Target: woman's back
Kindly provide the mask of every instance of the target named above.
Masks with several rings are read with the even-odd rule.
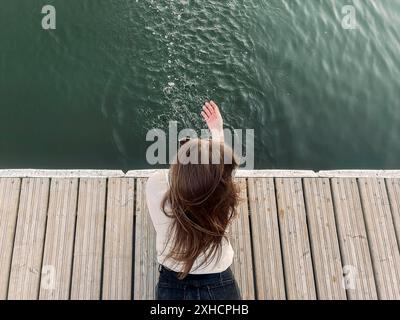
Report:
[[[156,233],[156,243],[157,259],[158,263],[163,265],[176,272],[182,272],[182,264],[168,257],[168,255],[173,244],[174,238],[170,237],[171,233],[171,228],[173,224],[173,218],[166,216],[162,208],[162,202],[169,188],[168,179],[168,170],[160,170],[155,173],[148,179],[146,187],[146,195],[149,211]],[[201,265],[206,254],[199,256],[196,260],[189,274],[197,274],[218,273],[224,271],[232,264],[234,252],[231,245],[227,239],[223,238],[221,242],[221,255],[214,255],[214,259],[205,264]]]

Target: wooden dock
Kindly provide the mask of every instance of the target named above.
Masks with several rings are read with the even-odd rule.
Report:
[[[400,173],[379,171],[363,172],[255,171],[239,173],[236,179],[240,185],[242,199],[238,211],[238,216],[231,229],[231,241],[235,251],[233,269],[244,299],[400,299]],[[127,174],[117,171],[98,172],[90,171],[0,171],[0,299],[153,299],[158,272],[155,256],[155,233],[147,211],[144,190],[149,171],[134,171]]]

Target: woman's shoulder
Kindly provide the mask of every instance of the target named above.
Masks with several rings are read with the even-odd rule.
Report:
[[[146,193],[150,193],[149,192],[153,193],[157,191],[166,191],[168,188],[168,170],[157,170],[149,176],[149,177],[146,184]]]
[[[167,180],[168,172],[167,170],[158,170],[154,173],[150,175],[148,179],[146,185],[146,199],[148,210],[154,226],[156,230],[158,237],[164,237],[170,224],[170,218],[165,215],[164,209],[162,205],[163,200],[169,188]]]

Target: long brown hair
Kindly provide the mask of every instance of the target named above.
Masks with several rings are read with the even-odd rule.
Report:
[[[218,253],[220,258],[221,241],[226,237],[226,230],[235,214],[235,209],[239,200],[239,192],[234,182],[232,175],[238,164],[232,149],[224,144],[210,140],[195,139],[187,141],[178,151],[177,159],[170,169],[170,187],[163,200],[162,207],[165,214],[174,219],[170,231],[174,241],[167,257],[183,264],[183,269],[179,276],[181,280],[190,272],[198,255],[204,254],[204,259],[198,267],[213,259]],[[181,161],[187,156],[191,157],[189,162]],[[208,157],[209,163],[203,163]]]

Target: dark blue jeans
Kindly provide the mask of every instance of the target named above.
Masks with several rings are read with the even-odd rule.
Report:
[[[194,275],[190,274],[185,278],[181,280],[178,279],[178,274],[162,266],[159,267],[160,273],[159,281],[156,287],[156,299],[159,300],[241,300],[240,292],[236,281],[230,268],[221,273]]]

